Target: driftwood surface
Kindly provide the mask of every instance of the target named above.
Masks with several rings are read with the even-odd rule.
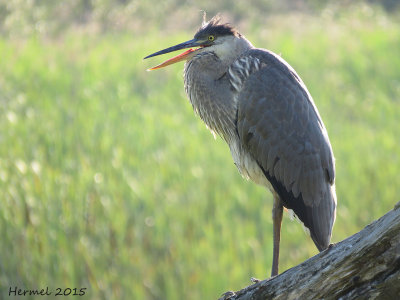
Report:
[[[383,299],[400,299],[400,201],[394,208],[382,217],[367,226],[361,231],[346,239],[334,245],[299,265],[290,269],[275,277],[258,282],[236,292],[227,292],[220,299],[242,300],[247,299]]]

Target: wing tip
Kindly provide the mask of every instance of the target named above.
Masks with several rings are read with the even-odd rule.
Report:
[[[309,229],[310,235],[314,243],[319,251],[322,251],[329,247],[333,225],[335,220],[336,202],[330,201],[334,204],[328,209],[323,205],[321,201],[319,202],[318,206],[313,206],[307,205],[304,201],[301,193],[300,192],[296,198],[292,191],[288,191],[285,187],[284,184],[271,175],[260,166],[260,167],[264,174],[271,184],[277,194],[278,194],[286,208],[291,209],[307,229]]]

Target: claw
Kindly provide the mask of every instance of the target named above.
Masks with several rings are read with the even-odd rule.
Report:
[[[232,291],[228,291],[224,293],[223,293],[219,299],[217,300],[233,300],[236,295],[236,293]]]
[[[251,282],[256,283],[260,282],[262,280],[260,280],[256,278],[252,277],[250,278]]]

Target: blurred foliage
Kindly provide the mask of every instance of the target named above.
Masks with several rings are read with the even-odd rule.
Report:
[[[123,30],[137,33],[147,32],[151,29],[155,31],[162,29],[181,29],[190,28],[198,24],[201,16],[200,12],[205,9],[210,16],[221,13],[236,24],[250,20],[260,23],[277,14],[292,12],[311,14],[318,14],[324,10],[344,11],[354,9],[354,6],[363,5],[366,1],[356,0],[358,1],[341,0],[332,2],[325,0],[284,0],[280,1],[270,0],[235,1],[234,6],[231,0],[214,1],[206,0],[199,2],[191,0],[173,0],[161,1],[155,5],[152,1],[134,0],[78,0],[64,1],[42,0],[5,0],[0,3],[0,32],[7,36],[28,36],[33,33],[55,37],[61,35],[67,30],[78,28],[95,32],[119,31]],[[383,8],[393,15],[399,15],[400,2],[395,0],[371,0],[367,2]]]
[[[250,277],[267,278],[271,266],[272,246],[271,195],[264,189],[242,179],[234,166],[227,147],[220,139],[214,140],[200,120],[195,117],[183,91],[181,63],[156,72],[147,73],[144,69],[162,60],[158,58],[143,62],[142,57],[159,49],[188,39],[198,26],[200,17],[192,2],[165,1],[156,5],[143,1],[11,1],[1,4],[0,71],[0,246],[0,299],[7,296],[9,287],[31,288],[87,288],[86,299],[216,299],[221,293],[248,285]],[[328,130],[336,158],[338,206],[333,242],[337,242],[356,232],[392,208],[398,200],[400,155],[398,147],[400,104],[400,26],[396,16],[387,14],[381,7],[362,3],[328,8],[316,1],[297,1],[299,6],[307,4],[309,8],[289,10],[273,1],[254,1],[254,5],[239,2],[231,8],[228,1],[207,2],[211,12],[230,10],[227,16],[235,20],[240,14],[239,29],[257,46],[266,47],[283,56],[298,72],[309,88]],[[291,222],[285,213],[282,236],[281,271],[301,262],[318,251],[297,222]],[[281,12],[262,17],[265,10]],[[174,18],[183,20],[180,26]]]

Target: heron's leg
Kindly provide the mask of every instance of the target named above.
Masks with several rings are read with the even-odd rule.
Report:
[[[275,276],[278,275],[279,263],[279,257],[280,237],[281,227],[283,211],[283,205],[278,195],[274,195],[274,201],[272,213],[273,221],[273,260],[272,267],[271,276]]]

